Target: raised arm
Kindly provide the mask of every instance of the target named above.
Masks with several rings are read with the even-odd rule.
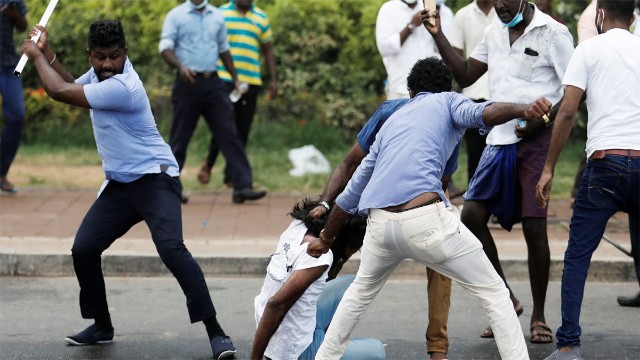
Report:
[[[469,86],[476,82],[488,69],[487,64],[472,58],[463,59],[459,51],[452,47],[445,35],[441,30],[440,18],[438,12],[430,12],[425,9],[422,13],[422,21],[426,29],[432,36],[435,42],[439,52],[444,62],[451,68],[454,78],[459,85],[464,88]],[[435,20],[435,25],[431,25],[429,21],[433,17]]]
[[[282,287],[267,303],[264,311],[258,325],[254,339],[250,359],[257,360],[262,360],[267,346],[271,338],[282,322],[285,316],[291,308],[298,300],[310,285],[319,278],[327,270],[328,265],[293,271],[291,276]]]
[[[42,34],[37,44],[29,39],[25,40],[20,50],[29,57],[33,62],[47,94],[54,100],[73,105],[90,108],[90,106],[84,92],[82,85],[74,83],[74,79],[63,67],[53,52],[48,45],[48,35],[44,27],[37,25],[36,28],[42,32]],[[30,37],[35,32],[35,28],[30,31]]]

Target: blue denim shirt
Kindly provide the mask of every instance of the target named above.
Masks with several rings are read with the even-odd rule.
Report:
[[[219,9],[211,5],[207,5],[202,13],[189,6],[188,1],[172,9],[167,15],[164,21],[159,46],[160,53],[168,49],[174,50],[177,57],[182,65],[197,72],[216,71],[219,54],[229,51],[230,47],[227,38],[227,32],[223,14]]]
[[[357,136],[357,140],[360,146],[365,153],[369,153],[370,146],[374,143],[376,135],[382,126],[391,115],[407,103],[410,99],[397,99],[385,101],[380,106],[359,132]],[[460,140],[448,160],[443,171],[443,176],[451,176],[457,170],[458,166],[457,161],[461,144]]]
[[[443,192],[441,182],[445,164],[452,154],[467,128],[478,128],[485,127],[482,117],[482,112],[489,103],[476,103],[460,94],[451,92],[433,94],[425,92],[419,94],[394,113],[379,131],[369,153],[363,160],[344,190],[337,198],[336,203],[344,210],[351,214],[358,212],[363,216],[367,215],[370,208],[382,208],[402,204],[425,192],[435,192],[450,205]]]
[[[146,92],[139,77],[127,58],[123,73],[100,82],[97,77],[93,68],[79,78],[75,82],[82,85],[86,97],[91,107],[90,113],[97,147],[107,180],[113,180],[126,183],[134,181],[146,174],[153,173],[161,173],[161,166],[169,176],[179,176],[179,170],[177,162],[170,148],[158,131]]]

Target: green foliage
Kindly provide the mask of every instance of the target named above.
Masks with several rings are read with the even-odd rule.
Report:
[[[258,122],[317,123],[337,128],[342,135],[343,142],[350,142],[357,131],[383,100],[383,82],[386,76],[375,42],[375,23],[378,11],[384,0],[255,0],[256,5],[260,7],[269,15],[273,29],[280,95],[271,101],[259,100],[257,115]],[[163,21],[167,12],[183,0],[85,0],[81,1],[61,1],[52,15],[48,28],[52,47],[63,64],[73,75],[78,76],[90,69],[86,56],[88,26],[100,18],[114,18],[122,21],[127,37],[130,58],[144,83],[161,130],[166,137],[171,108],[170,95],[174,73],[164,62],[158,52],[158,44]],[[92,144],[92,132],[88,130],[88,112],[56,103],[46,97],[34,97],[39,91],[40,83],[32,65],[28,64],[23,75],[29,123],[24,132],[24,142],[47,142],[59,145],[63,140],[86,145]],[[589,0],[554,1],[554,8],[574,33],[577,18]],[[29,24],[35,24],[39,20],[49,0],[32,0],[27,3]],[[447,5],[454,11],[467,4],[469,0],[447,0]],[[223,5],[227,0],[209,0],[213,5]],[[205,129],[202,142],[206,143],[209,131]],[[291,135],[284,133],[285,141]]]

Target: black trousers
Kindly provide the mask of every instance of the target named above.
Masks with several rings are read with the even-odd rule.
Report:
[[[179,181],[164,173],[146,175],[131,183],[110,182],[86,214],[76,235],[72,249],[74,269],[80,286],[80,309],[83,318],[92,319],[108,313],[108,309],[104,279],[101,266],[101,255],[114,241],[122,236],[134,225],[143,220],[147,223],[160,258],[177,280],[186,297],[188,310],[191,322],[197,322],[215,315],[215,310],[201,269],[184,244],[182,236],[182,225]]]
[[[180,168],[184,167],[188,145],[196,127],[199,118],[202,114],[220,149],[231,168],[233,187],[237,190],[252,188],[253,184],[252,172],[242,143],[237,133],[233,108],[222,80],[216,76],[208,78],[196,77],[196,84],[190,84],[177,76],[173,86],[172,96],[173,110],[173,119],[169,143]]]
[[[246,148],[250,131],[257,105],[257,100],[260,86],[254,85],[250,85],[249,90],[234,104],[235,120],[236,129],[241,142],[244,148]],[[219,154],[220,148],[215,137],[212,137],[207,158],[207,164],[209,168],[213,167]],[[233,173],[232,169],[229,165],[230,161],[227,157],[227,165],[224,174],[224,183],[228,183],[232,182]],[[234,88],[234,83],[224,82],[227,92],[230,93]]]

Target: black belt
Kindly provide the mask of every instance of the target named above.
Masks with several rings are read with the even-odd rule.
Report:
[[[194,73],[194,77],[198,77],[206,79],[211,78],[217,78],[218,76],[217,72],[216,71],[212,71],[210,72],[196,72]]]
[[[436,197],[422,204],[409,208],[405,209],[391,210],[385,210],[387,211],[395,213],[399,213],[408,211],[416,209],[422,207],[427,206],[441,202],[443,201],[440,197]]]

